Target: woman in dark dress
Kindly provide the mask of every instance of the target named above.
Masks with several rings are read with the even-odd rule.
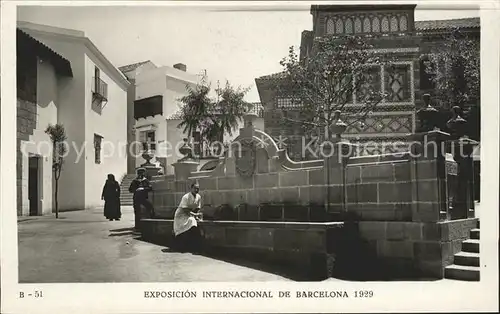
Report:
[[[104,186],[102,194],[102,198],[105,202],[104,209],[104,216],[111,221],[114,220],[120,220],[121,216],[120,203],[120,185],[115,179],[114,175],[108,173],[108,178]]]

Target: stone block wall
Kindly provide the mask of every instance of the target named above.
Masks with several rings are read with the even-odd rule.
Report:
[[[348,263],[345,262],[346,245],[349,241],[349,235],[345,230],[344,223],[339,222],[321,223],[287,222],[254,222],[216,221],[204,221],[199,224],[202,231],[203,241],[207,254],[229,254],[268,264],[277,264],[281,270],[285,268],[298,270],[309,279],[316,279],[321,280],[342,273]],[[142,235],[145,240],[162,244],[170,245],[172,240],[173,220],[146,219],[142,221],[144,225],[144,231]]]
[[[248,178],[242,177],[237,174],[222,176],[205,177],[196,179],[199,183],[206,217],[210,220],[210,215],[220,206],[231,207],[232,215],[225,220],[295,221],[329,221],[332,216],[332,211],[327,212],[327,192],[330,196],[330,207],[340,212],[342,205],[342,186],[339,175],[332,174],[329,185],[326,184],[325,171],[314,168],[310,169],[262,173],[258,173]],[[189,191],[191,181],[176,181],[172,180],[158,181],[153,181],[153,201],[158,215],[167,218],[172,218],[182,196]]]
[[[362,221],[358,223],[359,236],[365,240],[365,249],[369,259],[377,261],[387,267],[396,267],[409,276],[413,275],[437,278],[443,278],[445,267],[452,264],[454,255],[461,251],[462,241],[468,239],[470,230],[477,227],[477,219],[463,219],[465,220],[446,221],[435,223],[416,222],[378,221]]]
[[[412,212],[412,196],[411,163],[406,154],[400,155],[385,155],[362,157],[355,157],[350,159],[346,167],[346,180],[345,184],[346,194],[346,210],[354,214],[357,220],[380,221],[410,221]]]

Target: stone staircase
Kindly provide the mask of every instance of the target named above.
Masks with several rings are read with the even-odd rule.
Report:
[[[122,180],[121,184],[120,185],[121,190],[120,197],[121,206],[132,206],[133,204],[133,194],[128,191],[129,188],[131,183],[136,176],[136,174],[127,174]]]
[[[462,251],[454,255],[454,264],[450,265],[445,268],[445,278],[466,281],[480,281],[480,255],[479,251],[480,243],[480,235],[479,222],[478,220],[477,228],[470,231],[470,239],[466,240],[462,243]]]

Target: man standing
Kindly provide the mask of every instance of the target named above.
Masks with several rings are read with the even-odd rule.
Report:
[[[149,181],[145,176],[146,170],[143,168],[139,168],[137,171],[137,178],[132,181],[128,191],[133,194],[133,203],[135,218],[135,230],[139,231],[140,227],[141,211],[141,205],[145,207],[150,214],[151,219],[155,217],[155,214],[153,206],[148,199],[148,192],[152,191],[152,187]]]

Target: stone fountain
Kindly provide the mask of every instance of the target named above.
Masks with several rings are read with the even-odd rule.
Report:
[[[187,138],[182,139],[184,143],[179,149],[179,153],[183,155],[177,162],[173,164],[176,180],[187,180],[191,174],[197,170],[199,162],[193,158],[193,149],[189,143]]]
[[[154,157],[154,151],[150,149],[149,144],[147,148],[148,149],[145,149],[141,156],[142,158],[146,160],[146,162],[142,164],[139,168],[144,168],[146,171],[146,176],[150,178],[157,175],[162,172],[162,168],[161,167],[157,167],[155,164],[151,163],[151,161]]]

